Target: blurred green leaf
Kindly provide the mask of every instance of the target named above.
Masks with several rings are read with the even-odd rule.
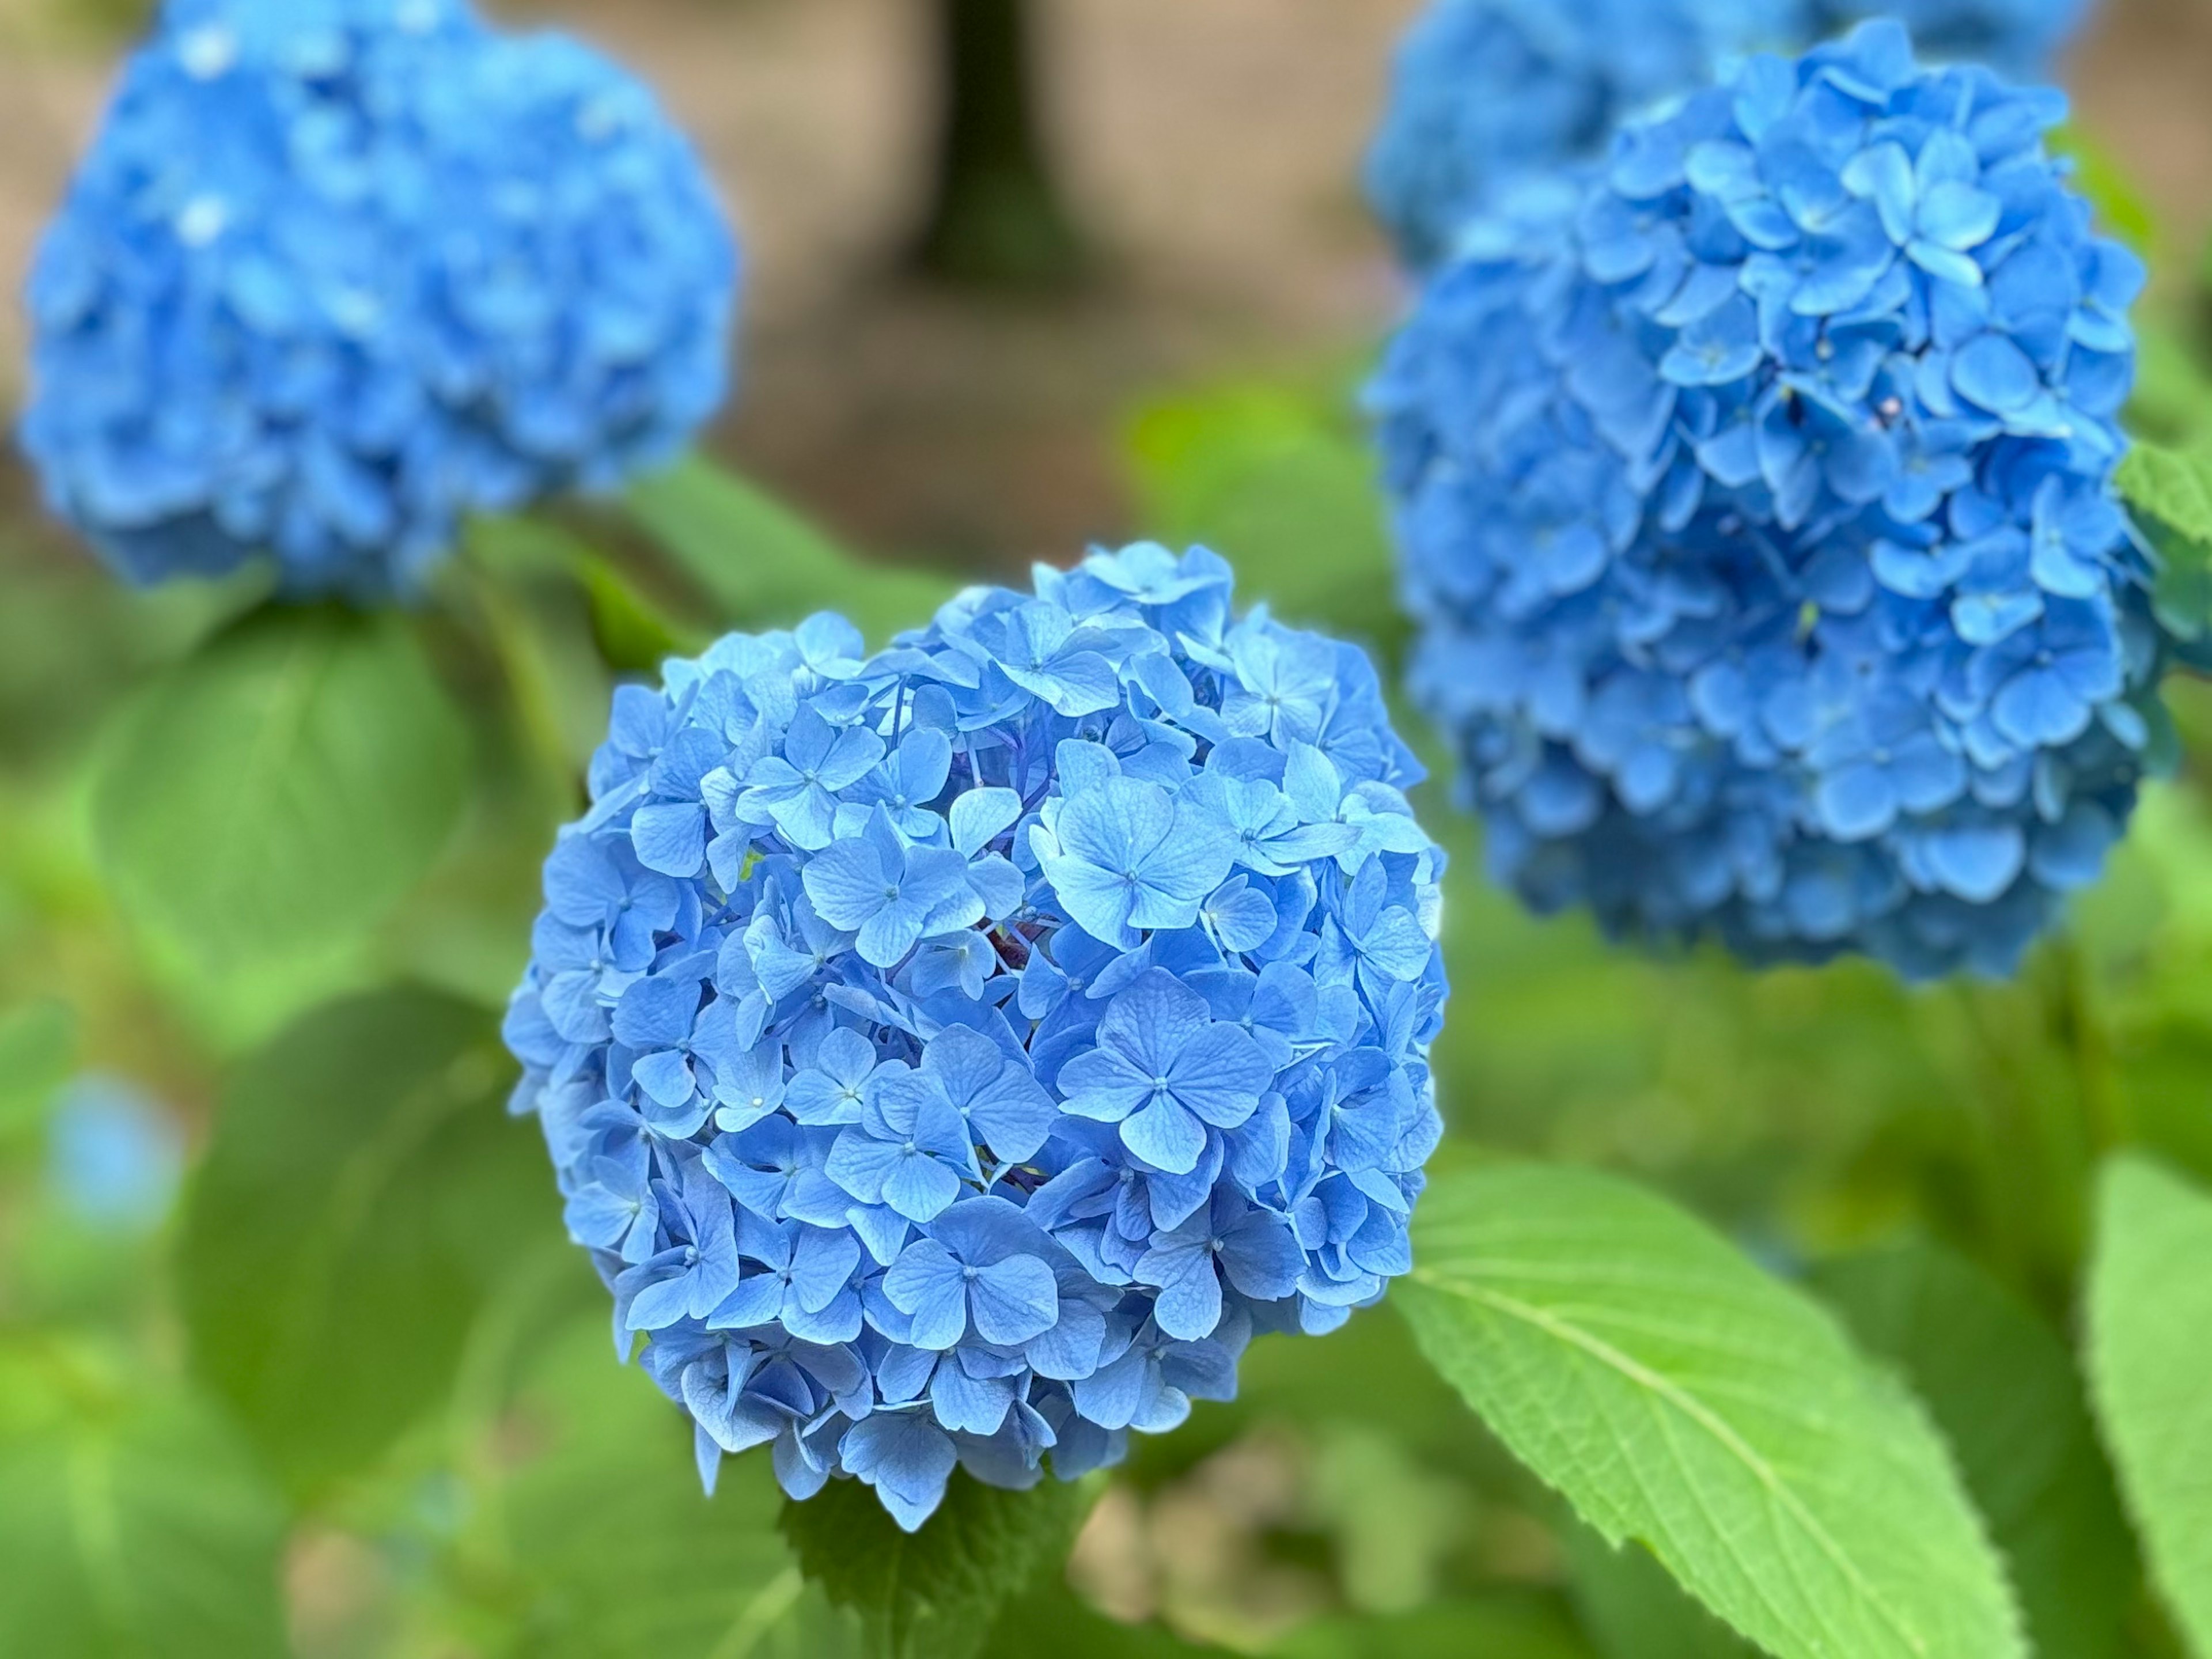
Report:
[[[242,1066],[224,1096],[210,1151],[188,1196],[178,1270],[194,1370],[233,1406],[287,1486],[306,1496],[368,1463],[447,1391],[469,1325],[487,1292],[533,1250],[554,1244],[558,1204],[531,1128],[507,1119],[501,1106],[512,1071],[489,1012],[424,992],[400,990],[360,998],[312,1014]]]
[[[2212,1655],[2212,1197],[2147,1158],[2128,1154],[2109,1163],[2101,1180],[2098,1208],[2098,1241],[2088,1278],[2087,1347],[2093,1398],[2127,1499],[2142,1533],[2154,1581],[2199,1655]]]
[[[2035,1652],[2075,1659],[2106,1659],[2128,1651],[2125,1628],[2141,1573],[2070,1358],[2063,1345],[2029,1307],[1969,1261],[1932,1243],[1912,1243],[1826,1264],[1814,1275],[1815,1288],[1840,1312],[1864,1351],[1897,1364],[1951,1444],[1963,1480],[2008,1562]]]
[[[2183,535],[2197,543],[2212,543],[2212,450],[2175,448],[2140,441],[2132,445],[2116,473],[2115,483],[2130,507],[2157,518]]]
[[[2138,319],[2137,378],[2125,412],[2127,430],[2137,440],[2148,439],[2168,446],[2186,445],[2212,422],[2212,386],[2197,359],[2196,344],[2188,333],[2148,314]]]
[[[1272,1659],[1469,1659],[1469,1656],[1497,1656],[1498,1659],[1589,1659],[1590,1650],[1551,1606],[1536,1597],[1499,1595],[1490,1598],[1439,1601],[1412,1613],[1388,1618],[1334,1618],[1309,1624],[1267,1650]],[[1639,1652],[1636,1659],[1654,1659],[1654,1656]]]
[[[2001,1570],[1938,1437],[1903,1390],[1860,1360],[1835,1322],[1811,1300],[1761,1272],[1702,1224],[1646,1191],[1590,1171],[1514,1165],[1458,1172],[1434,1182],[1414,1220],[1415,1269],[1395,1294],[1428,1356],[1516,1453],[1561,1492],[1609,1543],[1640,1539],[1705,1605],[1784,1659],[1998,1659],[2027,1652]]]
[[[76,1045],[75,1018],[66,1004],[43,1000],[0,1012],[0,1141],[13,1139],[34,1131],[43,1121],[47,1107],[73,1067]]]
[[[719,607],[724,623],[743,628],[791,628],[818,611],[836,611],[857,625],[873,646],[902,631],[923,627],[960,586],[953,580],[915,569],[862,561],[753,484],[696,454],[672,467],[634,482],[624,498],[631,515]]]
[[[2147,259],[2155,252],[2160,237],[2156,213],[2146,195],[2107,148],[2072,122],[2050,133],[2050,149],[2075,161],[2074,185],[2090,201],[2101,228]]]
[[[2212,445],[2198,432],[2185,447],[2171,447],[2138,439],[2124,459],[2114,480],[2160,555],[2154,603],[2162,623],[2182,641],[2197,641],[2212,629]]]
[[[1054,1659],[1224,1659],[1227,1650],[1187,1641],[1159,1624],[1127,1625],[1094,1611],[1057,1580],[1007,1607],[994,1622],[984,1659],[1035,1659],[1042,1649]]]
[[[21,1344],[0,1352],[0,1652],[33,1659],[276,1659],[287,1652],[277,1578],[284,1509],[234,1432],[205,1402],[148,1380],[138,1362],[111,1366],[52,1346]]]
[[[530,1455],[477,1486],[457,1572],[483,1630],[482,1650],[517,1659],[861,1659],[857,1624],[806,1584],[777,1530],[778,1493],[766,1452],[726,1462],[713,1498],[701,1491],[689,1422],[635,1370],[620,1365],[609,1348],[604,1311],[594,1311],[542,1346],[495,1434],[498,1444],[530,1446]]]
[[[1690,1597],[1644,1546],[1632,1540],[1615,1549],[1591,1528],[1574,1524],[1568,1539],[1576,1600],[1585,1628],[1605,1659],[1752,1659],[1759,1651]]]
[[[371,928],[430,867],[457,822],[465,797],[466,734],[402,620],[321,610],[269,610],[158,679],[125,715],[103,749],[91,802],[96,854],[126,914],[167,936],[208,969],[322,952]]]
[[[1281,618],[1388,650],[1403,636],[1386,508],[1376,479],[1376,464],[1340,387],[1317,393],[1270,384],[1211,390],[1151,405],[1133,421],[1127,443],[1144,521],[1150,532],[1173,542],[1204,542],[1231,561],[1237,571],[1239,599],[1247,603],[1265,601]]]
[[[859,1613],[867,1631],[869,1659],[966,1659],[982,1651],[997,1613],[1063,1564],[1097,1492],[1092,1485],[1048,1480],[1027,1492],[1006,1492],[986,1485],[956,1472],[940,1507],[916,1534],[906,1534],[890,1519],[872,1490],[856,1481],[834,1481],[813,1499],[785,1504],[780,1523],[807,1577],[821,1585],[835,1605]]]

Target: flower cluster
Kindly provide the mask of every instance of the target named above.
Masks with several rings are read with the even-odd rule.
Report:
[[[1554,0],[1437,0],[1407,33],[1398,51],[1389,106],[1365,167],[1369,197],[1410,266],[1425,270],[1452,253],[1468,225],[1521,180],[1599,153],[1625,116],[1651,102],[1704,82],[1726,53],[1797,42],[1804,26],[1803,0],[1595,0],[1568,5]]]
[[[493,33],[459,0],[169,0],[155,31],[131,59],[98,137],[40,250],[29,285],[33,388],[21,434],[52,502],[133,582],[224,572],[252,556],[272,553],[288,589],[374,599],[415,586],[469,511],[507,509],[560,488],[599,486],[677,447],[724,398],[737,252],[697,160],[641,84],[572,40]]]
[[[1601,155],[1622,122],[1648,106],[1706,86],[1723,61],[1753,50],[1797,51],[1872,15],[1894,15],[1906,23],[1922,50],[1934,56],[1982,61],[2014,72],[2037,73],[2081,21],[2088,0],[1436,0],[1401,45],[1388,111],[1367,163],[1368,195],[1409,266],[1425,270],[1462,247],[1462,238],[1516,189],[1545,184],[1559,168]]]
[[[2064,102],[1972,68],[1919,69],[1900,27],[1881,22],[1793,62],[1761,57],[1668,117],[1627,129],[1569,217],[1498,228],[1520,239],[1517,255],[1465,261],[1438,274],[1373,390],[1404,545],[1405,592],[1424,632],[1413,678],[1419,699],[1455,733],[1496,872],[1543,909],[1587,902],[1613,933],[1667,939],[1714,933],[1753,961],[1871,952],[1913,975],[2008,969],[2066,893],[2094,879],[2130,816],[2162,720],[2154,693],[2164,647],[2148,615],[2145,562],[2112,493],[2135,343],[2126,312],[2144,274],[2125,249],[2090,234],[2089,211],[2040,143]]]
[[[1426,1057],[1446,994],[1436,926],[1442,860],[1401,793],[1419,777],[1360,652],[1231,611],[1231,573],[1216,556],[1145,544],[1038,577],[1035,596],[977,588],[876,656],[834,616],[668,664],[662,690],[624,689],[589,778],[594,803],[549,860],[534,959],[507,1028],[568,1197],[568,1224],[614,1291],[617,1339],[691,1415],[708,1483],[723,1454],[770,1442],[784,1489],[804,1498],[834,1475],[859,1477],[909,1529],[933,1510],[956,1463],[1000,1486],[1074,1476],[1121,1456],[1129,1430],[1169,1430],[1198,1398],[1229,1397],[1242,1348],[1255,1329],[1330,1330],[1408,1267],[1407,1218],[1440,1127]]]

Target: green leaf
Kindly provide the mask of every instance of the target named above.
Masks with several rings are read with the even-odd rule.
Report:
[[[204,1402],[180,1390],[144,1388],[143,1360],[105,1365],[66,1350],[22,1344],[0,1356],[0,1652],[48,1659],[273,1659],[288,1652],[278,1590],[278,1557],[286,1524],[283,1508],[233,1430]]]
[[[2201,431],[2184,447],[2172,447],[2140,440],[2133,444],[2116,473],[2116,483],[2160,555],[2154,603],[2160,618],[2170,632],[2184,641],[2197,641],[2212,631],[2212,441]]]
[[[2075,163],[2073,183],[2092,204],[2100,228],[2147,258],[2154,253],[2160,238],[2157,216],[2148,199],[2107,148],[2072,122],[2051,131],[2049,144],[2056,154],[2071,158]]]
[[[1450,1174],[1432,1185],[1415,1218],[1415,1270],[1396,1294],[1426,1354],[1503,1440],[1611,1543],[1639,1539],[1707,1607],[1782,1659],[2018,1659],[2027,1652],[2002,1571],[1938,1437],[1902,1389],[1861,1360],[1833,1320],[1808,1297],[1759,1271],[1719,1236],[1650,1193],[1593,1172],[1517,1165]]]
[[[307,1018],[243,1066],[224,1097],[211,1146],[188,1198],[178,1267],[193,1369],[232,1405],[289,1487],[307,1496],[367,1464],[448,1389],[464,1338],[487,1291],[534,1249],[556,1246],[558,1205],[532,1128],[507,1118],[501,1104],[511,1073],[491,1013],[425,992],[394,990],[335,1006]]]
[[[981,1651],[998,1612],[1061,1566],[1097,1492],[1094,1486],[1048,1480],[1026,1493],[999,1490],[956,1472],[941,1506],[916,1534],[907,1534],[891,1520],[871,1490],[856,1481],[835,1481],[813,1499],[785,1504],[780,1522],[807,1577],[822,1585],[833,1604],[859,1613],[867,1632],[870,1659],[965,1659]]]
[[[2113,1159],[2102,1175],[2098,1203],[2098,1238],[2087,1281],[2087,1364],[2097,1413],[2145,1546],[2153,1579],[2199,1656],[2212,1655],[2212,1197],[2148,1158],[2132,1155]]]
[[[1332,1618],[1306,1625],[1267,1650],[1279,1659],[1469,1659],[1473,1656],[1510,1656],[1510,1659],[1589,1659],[1589,1650],[1554,1608],[1534,1597],[1499,1595],[1486,1598],[1439,1601],[1409,1613],[1390,1617]],[[1639,1651],[1637,1659],[1657,1659],[1656,1656]]]
[[[2063,1342],[2027,1305],[1970,1262],[1938,1245],[1917,1242],[1828,1264],[1815,1273],[1815,1285],[1842,1316],[1864,1350],[1896,1365],[1929,1411],[1956,1455],[1962,1479],[2009,1565],[2035,1653],[2075,1659],[2111,1659],[2129,1650],[2125,1629],[2140,1573],[2108,1469],[2100,1453],[2074,1365]]]
[[[321,954],[366,933],[433,865],[465,800],[466,734],[424,657],[398,617],[271,609],[161,677],[129,711],[104,748],[94,786],[92,819],[97,858],[127,914],[167,937],[206,969]]]
[[[913,568],[863,562],[838,545],[805,520],[748,482],[696,454],[671,468],[633,482],[624,498],[631,515],[718,606],[726,623],[750,628],[790,628],[818,611],[833,611],[846,616],[876,645],[906,629],[923,628],[959,587],[956,581]]]
[[[1094,1611],[1061,1583],[1054,1582],[1009,1605],[994,1621],[985,1652],[988,1659],[1035,1659],[1041,1648],[1048,1650],[1050,1659],[1226,1659],[1229,1650],[1187,1641],[1160,1624],[1127,1625]]]
[[[778,1494],[766,1452],[725,1462],[715,1496],[703,1494],[693,1459],[690,1426],[636,1369],[620,1366],[609,1348],[604,1309],[568,1323],[542,1351],[492,1432],[502,1445],[521,1437],[535,1454],[476,1489],[454,1574],[479,1621],[489,1618],[503,1635],[493,1651],[530,1659],[860,1659],[858,1625],[805,1583],[777,1530]]]
[[[2115,475],[2115,483],[2131,507],[2156,518],[2180,534],[2198,544],[2212,544],[2212,452],[2195,447],[2185,450],[2139,441],[2131,446]]]
[[[1577,1605],[1584,1627],[1606,1659],[1751,1659],[1757,1650],[1689,1596],[1647,1549],[1635,1542],[1613,1549],[1590,1528],[1572,1524],[1566,1543]]]
[[[1266,385],[1215,389],[1155,404],[1139,414],[1127,437],[1130,464],[1147,532],[1170,541],[1207,544],[1235,564],[1240,601],[1267,603],[1284,620],[1388,648],[1402,636],[1386,507],[1377,485],[1374,457],[1350,413],[1350,398],[1333,383],[1325,392]]]
[[[76,1037],[74,1017],[66,1004],[42,1000],[0,1012],[0,1141],[11,1140],[36,1130],[44,1121],[46,1111],[74,1064]]]

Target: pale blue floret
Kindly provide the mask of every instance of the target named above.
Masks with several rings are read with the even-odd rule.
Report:
[[[2150,617],[2148,562],[2113,495],[2141,264],[2091,231],[2089,210],[2042,143],[2064,100],[1972,68],[1922,69],[1897,25],[1876,22],[1796,62],[1759,57],[1665,116],[1629,125],[1564,210],[1492,224],[1491,252],[1440,267],[1371,393],[1398,512],[1407,599],[1422,630],[1413,688],[1456,738],[1494,872],[1541,909],[1588,904],[1613,933],[1660,939],[1716,935],[1753,962],[1872,953],[1911,975],[2009,971],[2069,892],[2094,879],[2166,744],[2156,688],[2166,649]]]
[[[219,574],[266,556],[289,592],[379,599],[417,589],[470,513],[513,509],[559,489],[602,488],[675,452],[724,400],[738,254],[699,161],[641,84],[573,40],[493,33],[457,0],[171,0],[127,65],[101,127],[39,251],[27,289],[33,378],[21,436],[52,506],[134,583]]]
[[[902,1526],[919,1526],[957,1466],[1001,1486],[1078,1475],[1124,1455],[1128,1432],[1170,1430],[1199,1399],[1233,1394],[1239,1354],[1255,1330],[1331,1330],[1408,1267],[1407,1221],[1440,1127],[1427,1058],[1446,993],[1435,927],[1443,856],[1414,822],[1403,792],[1419,778],[1361,653],[1231,610],[1230,570],[1214,555],[1141,545],[1038,577],[1034,594],[975,589],[875,656],[834,617],[668,663],[660,688],[624,688],[589,774],[594,804],[547,861],[545,913],[507,1029],[559,1172],[569,1228],[615,1293],[617,1340],[692,1417],[706,1480],[726,1454],[770,1443],[779,1480],[799,1498],[839,1476],[867,1481]]]

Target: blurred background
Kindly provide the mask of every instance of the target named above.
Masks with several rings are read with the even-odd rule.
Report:
[[[1358,165],[1382,105],[1389,51],[1418,0],[1030,0],[1040,137],[1068,216],[1083,240],[1090,279],[1067,292],[1012,300],[1003,289],[913,281],[909,257],[929,220],[943,84],[936,6],[924,0],[512,0],[490,12],[580,28],[643,74],[704,150],[738,216],[750,260],[740,392],[717,439],[720,450],[869,550],[1016,567],[1143,528],[1118,442],[1133,407],[1167,386],[1359,358],[1397,314],[1400,282],[1358,194]],[[2155,205],[2175,248],[2193,251],[2212,221],[2212,6],[2203,0],[2105,0],[2065,65],[2080,122]],[[131,0],[0,0],[0,101],[9,128],[0,161],[0,285],[15,292],[33,243],[94,121]],[[12,307],[0,325],[0,397],[20,376],[21,319]]]
[[[0,453],[0,1431],[68,1419],[74,1450],[0,1460],[0,1638],[7,1652],[427,1656],[830,1653],[772,1534],[773,1495],[732,1465],[714,1506],[698,1498],[679,1422],[605,1351],[604,1297],[567,1247],[533,1131],[498,1120],[507,1066],[481,1026],[526,956],[537,860],[558,816],[519,811],[490,878],[482,824],[465,832],[432,888],[473,896],[470,932],[403,908],[368,957],[232,975],[150,945],[99,881],[85,844],[83,778],[106,714],[226,613],[221,592],[128,594],[40,510],[20,463]],[[1388,543],[1357,421],[1356,387],[1405,295],[1356,184],[1409,0],[1029,0],[1033,155],[1006,149],[1012,86],[979,46],[1014,0],[965,0],[975,122],[947,175],[945,13],[922,0],[550,0],[488,10],[578,28],[650,80],[705,152],[738,217],[750,260],[738,393],[709,447],[867,556],[955,574],[1006,574],[1139,535],[1208,539],[1239,562],[1242,590],[1392,652]],[[1456,855],[1449,908],[1455,1000],[1441,1063],[1454,1144],[1600,1162],[1662,1184],[1793,1273],[1850,1251],[1940,1239],[2022,1321],[2025,1373],[2058,1375],[2094,1155],[2125,1138],[2212,1174],[2212,832],[2203,815],[2205,708],[2183,699],[2196,762],[2152,799],[2115,872],[2017,985],[1905,990],[1863,965],[1751,978],[1710,958],[1656,963],[1605,951],[1582,921],[1535,922],[1482,884],[1472,830],[1432,786],[1422,812]],[[1645,1562],[1595,1551],[1429,1374],[1387,1309],[1323,1343],[1261,1345],[1243,1399],[1142,1449],[1091,1514],[1070,1574],[1000,1621],[998,1651],[1496,1655],[1666,1659],[1739,1652]],[[2067,64],[2078,143],[2160,273],[2156,307],[2186,316],[2212,210],[2212,0],[2106,0]],[[134,22],[129,0],[0,0],[0,289],[15,293]],[[2053,1654],[2163,1653],[2100,1467],[2069,1468],[2113,1523],[2057,1596],[2103,1598],[2127,1636]],[[90,1602],[189,1583],[192,1617],[149,1647],[112,1646],[32,1593],[41,1573],[94,1580]],[[434,1188],[457,1170],[508,1252],[456,1290]],[[54,1535],[118,1468],[136,1471],[103,1567]],[[442,1244],[356,1260],[411,1201]],[[12,411],[23,371],[21,315],[0,307],[0,409]],[[640,1622],[638,1597],[726,1572],[727,1584]],[[326,997],[398,979],[419,988],[312,1013]],[[349,1370],[355,1395],[311,1401],[321,1366]],[[392,1097],[434,1103],[387,1123]]]

